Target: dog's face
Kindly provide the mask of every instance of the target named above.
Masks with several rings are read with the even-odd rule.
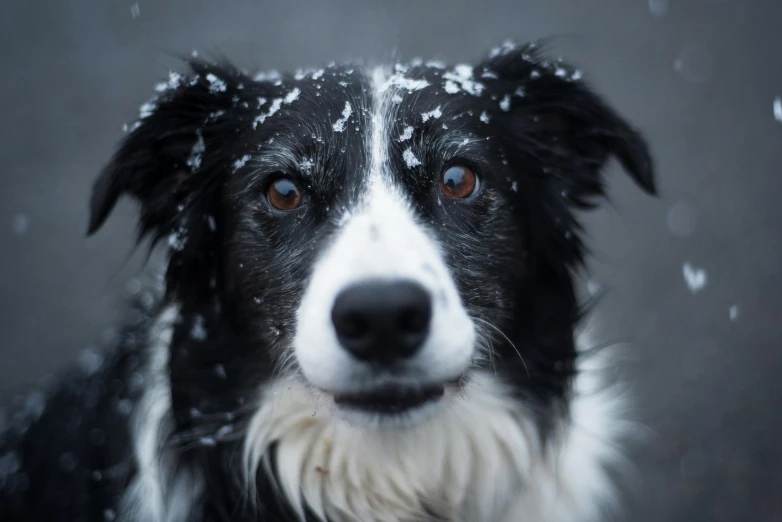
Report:
[[[141,232],[158,238],[169,236],[168,295],[182,310],[170,360],[175,408],[229,411],[263,383],[280,376],[298,379],[350,424],[419,424],[443,411],[478,371],[494,375],[539,412],[564,400],[575,357],[572,328],[580,315],[570,273],[582,260],[583,250],[573,210],[589,207],[602,192],[601,166],[613,155],[643,188],[653,192],[651,162],[643,140],[581,82],[579,72],[538,57],[534,47],[504,46],[478,65],[449,67],[436,63],[369,69],[333,66],[292,76],[263,75],[253,78],[232,68],[194,63],[192,76],[170,78],[94,187],[90,230],[98,229],[120,195],[127,192],[141,201]]]

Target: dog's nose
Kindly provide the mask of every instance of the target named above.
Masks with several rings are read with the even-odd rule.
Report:
[[[338,339],[342,346],[357,358],[367,362],[386,364],[412,356],[421,348],[428,334],[432,310],[431,296],[421,285],[407,281],[387,281],[373,280],[352,285],[342,291],[337,295],[332,311],[332,320],[335,327]]]

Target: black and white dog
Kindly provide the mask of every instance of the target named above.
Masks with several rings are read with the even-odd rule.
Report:
[[[625,425],[619,392],[600,385],[595,353],[582,351],[578,326],[583,310],[575,288],[585,253],[575,212],[593,206],[603,193],[602,167],[613,156],[645,191],[654,193],[652,164],[644,139],[589,89],[578,71],[542,56],[536,46],[504,44],[476,66],[415,61],[385,69],[335,65],[291,75],[263,74],[254,77],[229,65],[193,60],[189,75],[174,74],[162,84],[93,188],[89,232],[97,232],[120,197],[128,194],[140,202],[140,236],[169,242],[164,293],[137,307],[115,350],[93,366],[61,381],[48,396],[39,391],[21,398],[7,414],[0,444],[0,518],[3,522],[120,520],[125,522],[302,521],[361,522],[577,522],[598,519],[613,495],[609,469]]]

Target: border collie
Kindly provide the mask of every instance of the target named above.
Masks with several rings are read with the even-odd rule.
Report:
[[[619,458],[615,446],[628,424],[617,388],[601,385],[598,356],[581,337],[582,302],[576,288],[586,252],[576,212],[594,206],[605,191],[601,170],[613,156],[645,192],[655,193],[652,164],[644,139],[587,86],[578,70],[544,56],[535,44],[519,46],[507,43],[474,66],[419,61],[378,68],[334,65],[289,75],[249,74],[228,64],[192,59],[186,76],[173,73],[157,90],[92,188],[89,233],[97,232],[121,196],[131,196],[140,203],[139,237],[169,245],[164,281],[158,296],[137,305],[115,348],[61,381],[53,390],[20,396],[6,413],[0,447],[0,520],[15,521],[211,522],[215,521],[448,522],[576,522],[599,519],[614,497],[610,470]]]

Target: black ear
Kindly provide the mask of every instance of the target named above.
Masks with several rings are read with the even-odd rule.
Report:
[[[142,106],[140,120],[134,124],[110,162],[94,183],[90,207],[89,235],[98,230],[105,221],[121,196],[130,196],[139,202],[138,239],[151,238],[150,249],[162,238],[167,237],[169,246],[166,279],[166,295],[188,303],[210,322],[203,310],[203,303],[211,303],[221,286],[218,249],[221,237],[222,219],[219,202],[223,183],[238,155],[249,146],[248,134],[253,132],[250,104],[254,107],[266,86],[256,83],[233,67],[212,65],[201,62],[190,62],[191,74],[184,76],[172,74],[168,82],[158,85],[159,96]]]
[[[207,144],[215,142],[215,128],[219,126],[221,117],[235,106],[246,81],[250,80],[231,66],[216,66],[193,60],[189,64],[193,74],[182,76],[172,73],[169,80],[156,86],[160,95],[142,106],[139,121],[134,124],[109,163],[94,183],[90,205],[88,235],[95,233],[103,224],[122,195],[129,195],[140,203],[139,233],[141,237],[151,234],[156,239],[174,229],[182,211],[207,189],[215,176],[214,154],[210,154]]]
[[[569,195],[570,203],[580,206],[591,206],[590,199],[603,193],[601,169],[610,157],[616,157],[623,168],[642,189],[651,195],[656,193],[653,162],[645,139],[598,96],[581,78],[581,73],[558,61],[553,61],[542,57],[536,43],[525,46],[506,45],[492,52],[491,56],[478,67],[490,72],[495,79],[491,89],[502,99],[507,123],[507,138],[510,148],[527,156],[527,160],[536,162],[548,171],[541,174],[556,177],[561,190]]]

